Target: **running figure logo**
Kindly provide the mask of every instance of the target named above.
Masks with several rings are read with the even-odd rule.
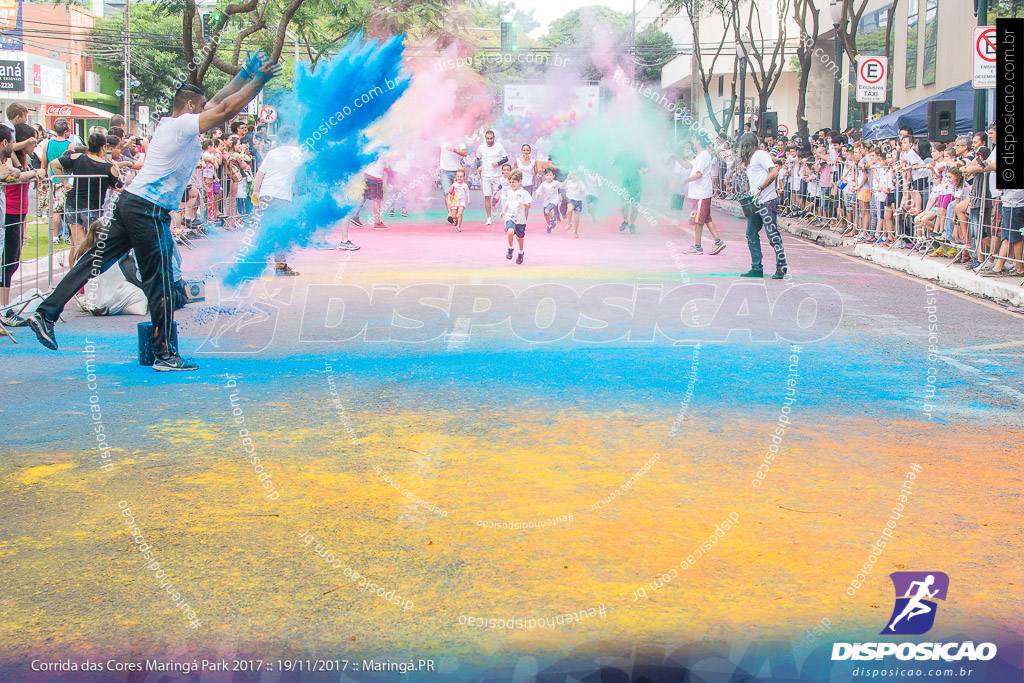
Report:
[[[937,604],[934,599],[945,600],[949,584],[949,577],[943,572],[895,572],[889,575],[894,584],[896,596],[894,609],[887,625],[880,634],[921,635],[932,629],[937,610]]]

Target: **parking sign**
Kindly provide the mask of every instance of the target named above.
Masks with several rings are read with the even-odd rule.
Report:
[[[858,56],[856,102],[863,102],[880,103],[885,102],[887,93],[887,63],[885,57],[869,56]]]

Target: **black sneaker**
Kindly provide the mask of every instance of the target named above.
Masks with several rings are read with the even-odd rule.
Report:
[[[753,268],[747,272],[740,275],[740,277],[757,278],[763,278],[763,269],[759,268]]]
[[[520,252],[517,257],[516,259],[516,263],[518,264],[522,264],[524,259],[524,252]]]
[[[619,227],[619,232],[623,232],[627,229],[628,225],[627,221],[622,221],[622,222]]]
[[[788,267],[784,266],[777,269],[776,273],[772,277],[772,279],[780,280],[786,278],[788,273]]]
[[[631,234],[635,234],[636,230],[635,229],[635,224],[630,224],[629,226],[629,230]]]
[[[354,225],[361,227],[363,225],[360,220],[358,216],[359,215],[355,215],[351,217],[350,218],[350,222]]]
[[[509,248],[507,251],[506,258],[510,261],[513,257],[513,248]]]
[[[275,275],[280,276],[298,276],[300,272],[293,270],[288,264],[283,264],[275,267]]]
[[[13,328],[20,327],[25,327],[28,323],[26,319],[14,313],[12,309],[0,314],[0,321],[4,326]]]
[[[179,354],[176,353],[167,357],[156,357],[152,367],[158,372],[179,371],[193,371],[197,370],[199,366],[195,363],[187,360]]]
[[[53,323],[44,317],[39,313],[35,311],[27,320],[28,326],[32,329],[40,343],[47,348],[57,351],[58,347],[55,337]]]
[[[454,216],[453,216],[449,214],[447,217],[448,223],[454,225],[456,221],[455,220]]]

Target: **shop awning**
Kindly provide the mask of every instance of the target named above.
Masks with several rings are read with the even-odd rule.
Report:
[[[45,117],[62,117],[70,119],[109,119],[117,113],[111,112],[87,105],[75,104],[46,104],[44,110]]]

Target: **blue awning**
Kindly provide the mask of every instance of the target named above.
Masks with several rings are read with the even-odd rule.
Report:
[[[900,127],[910,127],[916,137],[927,137],[927,117],[928,103],[932,100],[954,100],[956,104],[956,134],[970,134],[974,132],[973,127],[974,103],[975,91],[970,81],[968,81],[902,108],[890,114],[864,124],[862,128],[862,139],[866,141],[897,138]]]

